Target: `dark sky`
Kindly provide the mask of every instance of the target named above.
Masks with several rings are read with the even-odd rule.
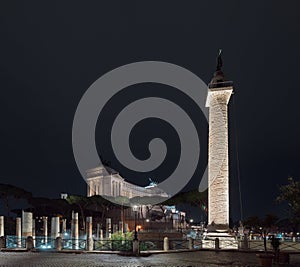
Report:
[[[244,217],[256,214],[262,216],[270,211],[284,216],[283,210],[273,203],[277,193],[277,186],[286,182],[289,175],[299,179],[300,124],[299,99],[300,22],[298,1],[153,1],[149,2],[135,1],[17,1],[7,0],[0,3],[0,112],[1,116],[0,161],[1,167],[0,182],[21,186],[39,196],[58,197],[60,192],[65,191],[72,194],[86,194],[86,186],[78,171],[73,157],[71,133],[74,113],[83,94],[93,82],[108,71],[122,65],[138,61],[150,60],[165,61],[187,68],[208,83],[215,69],[215,59],[219,48],[223,49],[224,72],[227,79],[234,81],[235,92],[230,104],[230,142],[231,216],[236,219],[240,217],[237,179],[238,153]],[[132,173],[118,162],[111,153],[108,136],[110,120],[124,106],[139,96],[157,95],[169,98],[191,113],[198,130],[208,131],[201,112],[194,109],[193,105],[172,88],[155,84],[145,84],[128,88],[128,92],[114,97],[99,118],[97,130],[98,152],[131,181],[138,174]],[[160,170],[141,176],[140,182],[145,184],[150,176],[159,180],[170,171],[178,158],[178,136],[167,123],[154,119],[140,123],[134,131],[131,144],[133,151],[138,158],[148,157],[143,148],[147,140],[157,136],[165,138],[171,153]],[[202,153],[202,161],[187,189],[197,188],[207,156]],[[208,141],[205,136],[201,141],[204,145]]]

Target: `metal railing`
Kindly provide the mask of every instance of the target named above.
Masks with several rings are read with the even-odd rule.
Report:
[[[193,242],[193,249],[201,249],[202,247],[202,240],[200,239],[194,239]]]
[[[56,239],[50,238],[46,238],[43,236],[37,236],[33,238],[34,243],[34,247],[40,249],[52,249],[54,248],[55,240]]]
[[[139,242],[139,247],[140,251],[151,251],[164,250],[164,240],[143,240]],[[189,242],[191,242],[187,239],[172,239],[168,240],[168,250],[184,250],[189,249]],[[201,244],[197,243],[197,247],[198,246]]]
[[[62,249],[65,250],[85,250],[86,246],[86,240],[84,239],[62,239]]]
[[[133,247],[132,240],[100,240],[98,241],[94,241],[94,250],[99,251],[132,251]]]
[[[163,250],[163,246],[164,242],[163,240],[143,240],[139,242],[139,247],[140,251],[159,250]]]
[[[300,243],[299,241],[295,242],[289,241],[280,241],[280,245],[279,247],[280,251],[285,251],[300,252]],[[263,251],[264,249],[264,244],[263,240],[248,240],[248,249],[253,250],[259,250]],[[273,251],[273,250],[270,239],[266,243],[268,252],[269,251]]]
[[[216,239],[169,239],[167,245],[169,245],[164,247],[164,240],[150,239],[139,241],[139,247],[140,251],[155,251],[167,249],[168,250],[206,249],[216,250],[217,249],[230,249],[243,250],[264,251],[264,244],[263,240],[246,240],[240,239],[224,240],[220,239],[216,245]],[[133,247],[133,240],[116,240],[104,239],[102,240],[94,240],[93,245],[93,249],[97,251],[132,251]],[[80,238],[82,239],[61,239],[60,248],[64,250],[86,250],[86,239]],[[52,238],[46,238],[43,236],[37,236],[33,238],[33,247],[37,249],[56,249],[56,240]],[[9,249],[26,249],[26,237],[20,237],[9,235],[5,236],[5,246]],[[281,239],[279,249],[284,252],[300,252],[300,241],[282,241]],[[271,240],[267,240],[266,244],[267,246],[267,251],[273,251]]]
[[[284,241],[286,242],[281,242],[281,243],[280,247],[279,247],[281,251],[298,251],[299,253],[300,249],[300,243],[299,241],[295,242],[289,241]]]
[[[8,235],[6,237],[6,248],[12,248],[10,249],[17,248],[25,248],[26,246],[26,237],[22,237],[20,238],[16,236]]]
[[[169,250],[173,250],[188,249],[189,247],[189,240],[185,239],[183,240],[169,240]]]

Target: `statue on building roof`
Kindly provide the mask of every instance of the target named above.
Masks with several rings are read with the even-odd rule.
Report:
[[[148,178],[150,183],[149,182],[149,186],[154,186],[158,184],[150,178]]]

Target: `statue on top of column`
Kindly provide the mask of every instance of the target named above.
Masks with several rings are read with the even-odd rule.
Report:
[[[220,71],[222,67],[223,64],[221,56],[222,56],[222,49],[219,49],[219,53],[217,59],[217,64],[216,71]]]

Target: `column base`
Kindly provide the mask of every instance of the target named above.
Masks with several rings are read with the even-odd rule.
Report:
[[[208,232],[215,232],[224,233],[228,233],[230,229],[228,224],[215,224],[213,223],[209,225],[208,226],[207,228]]]
[[[93,238],[87,238],[86,241],[86,250],[89,251],[93,251]]]
[[[202,248],[205,248],[216,249],[216,241],[218,244],[217,249],[238,249],[239,246],[238,241],[239,240],[236,240],[234,235],[230,234],[227,229],[227,232],[223,231],[224,232],[213,231],[215,232],[207,232],[207,234],[205,234],[202,243]]]

